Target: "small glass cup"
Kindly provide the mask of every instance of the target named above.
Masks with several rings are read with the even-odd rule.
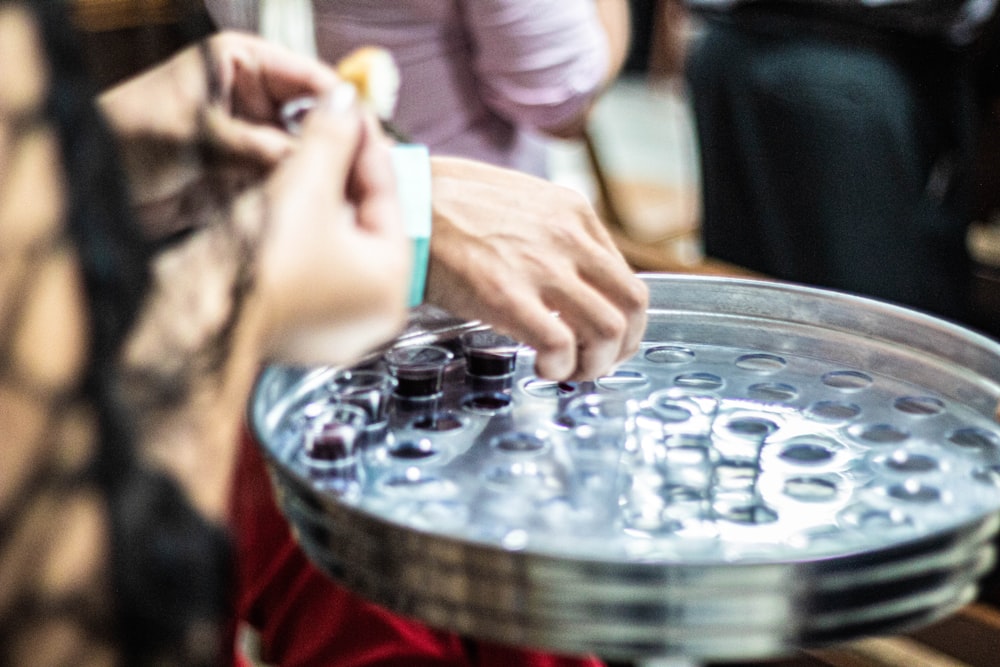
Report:
[[[352,497],[360,493],[361,485],[358,446],[368,422],[366,413],[357,406],[340,403],[331,403],[326,411],[313,419],[309,429],[305,432],[302,459],[309,471],[310,476],[323,487],[331,490],[339,495]]]
[[[716,454],[710,437],[681,434],[674,434],[664,438],[664,446],[657,462],[661,468],[665,482],[670,485],[697,490],[701,494],[707,496],[711,490],[716,462]]]
[[[623,465],[627,465],[627,453],[635,448],[636,416],[638,412],[638,402],[622,395],[602,394],[586,394],[573,398],[567,405],[563,415],[571,428],[569,446],[573,475],[573,500],[575,507],[599,523],[613,520],[618,508]]]
[[[361,408],[366,414],[368,423],[365,429],[364,446],[369,447],[377,444],[385,439],[388,429],[390,399],[396,387],[397,381],[389,374],[375,370],[343,370],[336,373],[329,382],[329,389],[335,402],[349,404]]]
[[[713,518],[738,523],[760,523],[767,521],[767,509],[763,503],[758,492],[758,483],[760,472],[757,463],[747,460],[719,460],[714,467],[711,491],[711,506]]]
[[[566,424],[573,428],[581,426],[590,426],[594,433],[592,437],[597,438],[604,447],[619,448],[628,451],[635,449],[636,417],[639,411],[639,402],[626,396],[614,394],[602,394],[588,393],[574,398],[568,402],[562,414]]]
[[[692,394],[673,388],[668,388],[653,392],[646,401],[649,412],[661,421],[664,436],[668,437],[675,434],[694,435],[707,435],[711,433],[712,425],[718,411],[719,403],[717,397]]]
[[[568,443],[571,461],[572,480],[571,485],[572,500],[582,519],[597,525],[605,525],[614,520],[619,502],[621,461],[622,452],[616,440],[601,436],[596,428],[584,423],[572,429]]]
[[[466,332],[460,337],[466,362],[466,373],[470,376],[476,378],[499,378],[508,377],[514,374],[517,355],[520,345],[517,340],[489,329]]]
[[[396,379],[394,395],[407,400],[422,400],[435,399],[441,396],[445,370],[454,357],[452,352],[443,347],[432,345],[413,345],[393,348],[385,354],[384,359],[391,375]]]

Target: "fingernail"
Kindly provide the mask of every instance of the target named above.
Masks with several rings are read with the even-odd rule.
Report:
[[[316,104],[315,98],[309,97],[304,97],[291,100],[284,105],[281,110],[281,116],[282,122],[287,131],[296,135],[300,133],[302,123],[308,112],[315,108]]]
[[[357,98],[357,89],[351,84],[344,82],[340,82],[329,91],[322,101],[322,108],[326,111],[331,113],[340,114],[345,113],[355,106]]]

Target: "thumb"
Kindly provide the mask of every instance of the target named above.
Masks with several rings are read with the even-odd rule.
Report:
[[[338,184],[341,197],[355,160],[362,134],[362,116],[357,100],[357,92],[353,85],[346,83],[339,83],[329,91],[306,118],[299,141],[299,149],[294,158],[303,177],[319,176],[325,184]]]

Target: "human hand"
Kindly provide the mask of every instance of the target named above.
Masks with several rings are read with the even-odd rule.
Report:
[[[154,265],[154,284],[143,315],[126,347],[127,396],[134,405],[145,453],[180,479],[198,507],[213,517],[222,515],[240,419],[262,361],[310,364],[354,362],[360,354],[396,334],[405,320],[411,248],[403,230],[389,158],[376,123],[352,105],[353,87],[339,87],[307,117],[299,145],[265,183],[237,197],[234,211],[220,212],[208,223],[161,250]]]
[[[636,352],[645,330],[648,289],[628,267],[588,202],[578,193],[537,178],[476,162],[454,158],[432,159],[434,223],[426,300],[462,318],[481,320],[535,348],[537,374],[555,380],[590,380]]]
[[[193,223],[188,211],[203,207],[203,201],[218,193],[218,178],[243,180],[256,177],[292,151],[297,141],[279,126],[281,106],[289,100],[305,95],[319,95],[339,81],[333,70],[317,61],[303,57],[248,34],[222,33],[184,50],[165,63],[105,92],[99,99],[104,114],[119,138],[135,204],[148,234],[156,239]]]
[[[306,364],[347,362],[399,332],[405,320],[408,285],[412,260],[410,244],[404,232],[388,145],[373,115],[358,113],[356,89],[343,82],[306,118],[300,148],[275,173],[264,190],[270,227],[260,270],[268,291],[269,351],[272,359]]]

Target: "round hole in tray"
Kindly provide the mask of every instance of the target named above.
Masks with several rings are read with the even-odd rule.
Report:
[[[778,430],[778,424],[768,418],[752,416],[738,416],[724,423],[723,428],[725,431],[737,437],[756,440],[763,440]]]
[[[924,454],[919,454],[902,450],[897,450],[890,455],[879,461],[883,465],[888,469],[897,473],[927,473],[935,471],[939,469],[941,464],[938,459],[932,457]]]
[[[874,381],[870,375],[859,371],[853,371],[843,370],[841,371],[832,371],[823,375],[821,379],[822,383],[828,387],[844,391],[858,391],[870,387]]]
[[[533,397],[538,398],[554,399],[567,396],[576,392],[578,388],[577,382],[560,382],[533,377],[523,380],[520,386],[523,392]]]
[[[788,444],[782,450],[779,455],[781,459],[794,464],[809,465],[825,463],[833,459],[835,452],[829,443],[819,440],[814,441],[800,441]]]
[[[980,483],[995,487],[1000,488],[1000,465],[990,465],[976,468],[972,473],[973,479]]]
[[[814,402],[806,410],[806,414],[810,417],[817,420],[831,423],[848,421],[860,415],[862,411],[861,407],[853,403],[828,400]]]
[[[758,383],[751,385],[748,389],[748,396],[753,399],[764,401],[777,402],[791,401],[797,398],[799,394],[799,390],[795,386],[785,383]]]
[[[906,414],[917,416],[932,416],[940,414],[945,411],[945,406],[944,402],[937,398],[929,396],[903,396],[894,401],[893,406],[895,409]]]
[[[503,452],[515,454],[534,453],[539,452],[547,448],[548,444],[544,438],[536,434],[519,431],[497,435],[490,443],[493,448]]]
[[[611,374],[600,377],[594,382],[597,386],[607,391],[631,391],[641,389],[649,385],[649,378],[641,372],[629,370],[617,370]]]
[[[715,374],[706,372],[695,372],[680,375],[674,378],[674,385],[681,388],[704,390],[713,390],[721,388],[724,384],[723,378]]]
[[[695,353],[686,347],[673,345],[662,345],[649,348],[644,354],[644,358],[649,362],[661,364],[671,364],[676,365],[692,362],[695,358]]]
[[[920,504],[926,504],[939,502],[942,497],[942,493],[940,489],[934,486],[923,484],[914,480],[908,480],[900,484],[889,486],[886,491],[889,496],[895,499],[908,502]]]
[[[947,441],[964,449],[974,450],[982,454],[986,454],[995,453],[1000,447],[1000,436],[993,432],[984,429],[972,427],[966,427],[955,430],[948,434]]]
[[[459,430],[464,427],[465,423],[459,416],[449,411],[443,411],[426,414],[415,418],[411,423],[412,428],[418,430],[432,432],[447,432]]]
[[[786,367],[787,361],[783,358],[776,355],[764,353],[757,353],[740,356],[734,364],[740,369],[759,373],[772,373],[780,371]]]
[[[890,444],[896,444],[904,441],[909,438],[909,434],[897,426],[885,423],[872,424],[862,425],[852,430],[852,434],[859,440],[867,443],[879,445]]]
[[[474,413],[492,415],[502,413],[510,410],[512,403],[512,398],[509,394],[502,392],[479,392],[466,396],[462,401],[462,407],[467,410]]]
[[[398,442],[388,449],[388,453],[392,458],[403,460],[423,460],[434,456],[439,453],[431,440],[427,438],[421,438],[417,439],[406,439]]]
[[[782,490],[784,494],[791,498],[805,502],[824,502],[836,498],[838,491],[838,485],[834,480],[823,477],[793,477],[785,480]]]

